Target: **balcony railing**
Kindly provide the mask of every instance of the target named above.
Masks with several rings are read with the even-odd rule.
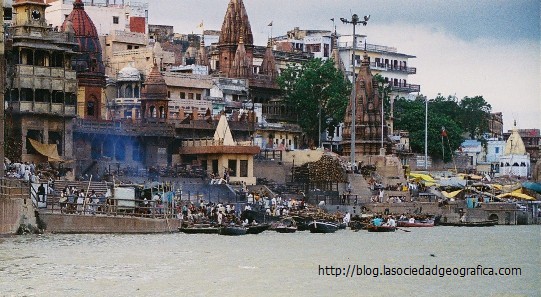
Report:
[[[416,67],[396,66],[388,64],[373,62],[371,62],[370,67],[375,70],[391,71],[396,72],[401,72],[409,74],[416,74]]]
[[[76,110],[75,106],[71,105],[66,105],[62,103],[37,102],[29,101],[16,101],[14,102],[8,102],[9,106],[13,112],[20,113],[38,113],[55,115],[70,116],[76,116]]]
[[[409,93],[420,92],[420,85],[410,84],[403,84],[399,85],[393,85],[391,86],[391,90],[394,92],[404,92]]]

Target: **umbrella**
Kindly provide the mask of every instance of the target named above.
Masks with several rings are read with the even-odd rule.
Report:
[[[522,193],[516,192],[510,192],[512,193],[507,193],[501,194],[496,197],[501,198],[515,198],[517,199],[534,201],[537,199],[533,197]]]

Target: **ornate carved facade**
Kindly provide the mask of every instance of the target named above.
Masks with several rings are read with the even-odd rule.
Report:
[[[77,102],[77,112],[79,117],[87,119],[101,119],[105,112],[104,92],[105,84],[105,69],[102,58],[102,50],[95,25],[85,11],[83,0],[76,0],[73,4],[73,10],[66,18],[62,26],[62,31],[73,34],[74,40],[78,45],[77,52],[79,53],[72,61],[72,67],[77,73],[78,86],[79,88]]]
[[[374,80],[370,68],[370,62],[368,57],[365,53],[356,81],[355,128],[355,152],[356,156],[373,155],[378,155],[379,151],[382,146],[381,100],[378,93],[378,88],[377,84]],[[343,139],[343,155],[349,155],[351,151],[352,116],[352,106],[350,101],[347,108],[344,122]],[[387,148],[387,128],[383,132],[383,147]]]

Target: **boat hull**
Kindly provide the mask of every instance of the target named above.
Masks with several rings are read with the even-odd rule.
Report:
[[[180,228],[179,229],[179,233],[180,232],[188,234],[217,234],[219,230],[219,228],[213,227],[182,227]]]
[[[275,231],[279,233],[293,233],[297,231],[297,228],[295,227],[280,226],[275,228]]]
[[[335,224],[326,222],[319,222],[315,221],[309,224],[309,229],[311,233],[332,233],[336,232],[339,228],[339,226]]]
[[[491,221],[471,222],[464,222],[448,223],[444,223],[440,222],[440,225],[444,226],[448,226],[467,227],[488,227],[497,225],[497,220],[493,220],[495,221]]]
[[[434,221],[422,222],[417,222],[411,223],[408,221],[398,221],[397,224],[398,227],[433,227],[434,225]]]
[[[247,229],[246,235],[247,234],[258,234],[269,229],[270,225],[266,224],[261,224],[263,225],[249,226]]]
[[[243,227],[237,226],[226,226],[219,228],[218,234],[222,235],[233,236],[245,235],[247,231],[247,229]]]
[[[394,232],[396,231],[396,227],[386,226],[368,226],[367,229],[368,232]]]

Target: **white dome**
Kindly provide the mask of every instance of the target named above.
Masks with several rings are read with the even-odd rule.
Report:
[[[141,80],[141,76],[140,71],[131,65],[128,65],[120,70],[117,76],[117,80],[120,81],[139,81]]]

